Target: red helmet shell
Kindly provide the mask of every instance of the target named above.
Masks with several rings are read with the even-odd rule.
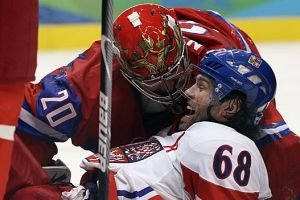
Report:
[[[119,53],[116,57],[121,64],[123,72],[132,78],[140,80],[147,80],[155,78],[169,71],[181,59],[184,46],[181,32],[179,28],[174,10],[165,8],[161,6],[153,4],[141,4],[128,9],[119,15],[115,21],[113,26],[114,32],[115,46],[119,49]]]

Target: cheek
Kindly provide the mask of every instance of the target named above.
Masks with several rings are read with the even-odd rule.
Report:
[[[197,105],[198,105],[202,107],[207,107],[209,104],[211,100],[210,95],[206,93],[200,93],[196,96],[195,100]]]
[[[207,112],[207,105],[205,104],[199,105],[199,103],[195,111],[196,115],[194,115],[199,117],[197,118],[204,118],[202,117],[206,116]]]
[[[195,112],[196,113],[195,117],[196,116],[198,120],[205,119],[207,115],[207,109],[210,101],[208,97],[207,96],[203,96],[201,97],[197,100]]]

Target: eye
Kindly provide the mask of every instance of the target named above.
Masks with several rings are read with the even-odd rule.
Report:
[[[199,82],[198,84],[197,82],[197,88],[198,86],[199,90],[204,90],[205,89],[205,85],[203,83]]]
[[[198,88],[202,90],[208,88],[208,83],[205,81],[201,80],[197,82],[197,86],[200,87]]]

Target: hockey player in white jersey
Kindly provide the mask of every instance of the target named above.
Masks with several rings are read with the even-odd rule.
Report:
[[[224,199],[266,199],[271,197],[266,168],[262,158],[255,144],[250,138],[254,139],[257,132],[256,126],[262,112],[274,97],[276,89],[276,80],[273,71],[265,61],[253,54],[242,50],[227,50],[223,49],[210,52],[204,57],[198,66],[194,66],[195,79],[189,88],[184,92],[188,100],[187,108],[190,112],[183,116],[178,124],[178,128],[183,131],[167,136],[156,136],[147,141],[115,148],[111,150],[110,168],[111,178],[110,199]],[[83,186],[62,194],[63,199],[73,199],[82,195],[82,197],[90,193],[91,179],[82,181]],[[83,160],[81,166],[88,170],[99,165],[97,161],[97,153]]]

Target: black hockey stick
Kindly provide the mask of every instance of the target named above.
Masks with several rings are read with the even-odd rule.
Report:
[[[102,16],[101,20],[102,25],[101,48],[101,70],[100,77],[99,116],[99,151],[98,151],[100,155],[99,160],[99,169],[100,167],[99,176],[99,195],[98,193],[99,200],[109,200],[109,156],[110,150],[111,128],[111,108],[112,86],[112,49],[111,42],[113,38],[113,31],[112,27],[113,23],[113,0],[102,0]]]

